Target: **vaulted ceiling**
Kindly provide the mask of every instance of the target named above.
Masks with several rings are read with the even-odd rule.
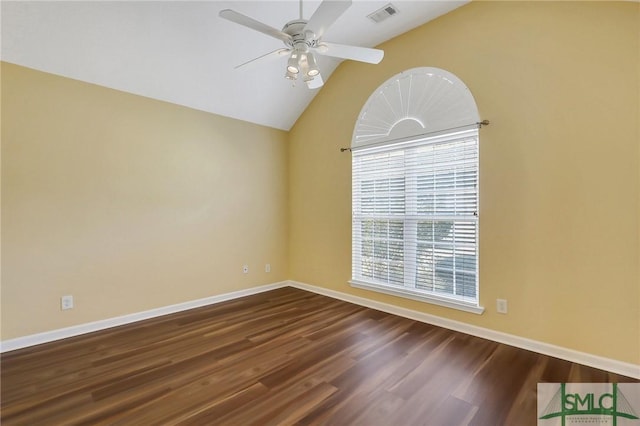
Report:
[[[299,17],[299,2],[290,1],[135,1],[89,1],[61,2],[1,1],[2,42],[1,59],[7,62],[127,92],[283,130],[289,130],[320,89],[309,90],[301,81],[295,85],[284,78],[286,57],[258,63],[254,66],[234,69],[237,65],[282,47],[281,41],[222,19],[217,15],[221,9],[233,9],[280,30],[287,22]],[[399,12],[381,23],[374,22],[366,16],[387,5],[388,1],[355,0],[349,9],[325,32],[324,40],[345,44],[373,47],[467,3],[467,1],[418,1],[392,0]],[[323,56],[317,59],[326,84],[339,64],[339,60]],[[307,20],[319,6],[320,1],[303,1],[303,15]]]

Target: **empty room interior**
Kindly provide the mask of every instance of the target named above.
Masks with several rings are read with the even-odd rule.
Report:
[[[382,1],[38,2],[1,1],[1,423],[9,425],[126,424],[263,425],[270,424],[395,425],[557,425],[584,420],[585,412],[555,409],[545,390],[594,383],[608,384],[614,397],[590,424],[636,425],[640,420],[640,52],[640,3],[636,1]]]

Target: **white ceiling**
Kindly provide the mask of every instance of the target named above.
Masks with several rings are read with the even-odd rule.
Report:
[[[279,29],[288,21],[299,18],[299,1],[137,1],[83,1],[77,2],[43,1],[3,1],[1,5],[1,59],[7,62],[123,91],[288,131],[320,89],[310,90],[301,82],[294,86],[284,78],[286,57],[235,71],[234,66],[284,46],[281,41],[219,18],[218,11],[230,8]],[[467,3],[468,1],[421,1],[391,0],[400,13],[377,25],[365,16],[386,5],[389,1],[355,0],[353,4],[325,33],[323,40],[369,47],[375,46]],[[340,62],[321,56],[318,61],[325,83]],[[308,20],[321,1],[304,1],[304,18]]]

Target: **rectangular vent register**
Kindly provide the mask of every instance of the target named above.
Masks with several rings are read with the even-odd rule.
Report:
[[[377,23],[381,22],[394,15],[398,13],[398,9],[392,4],[390,3],[382,8],[366,16],[373,21]]]

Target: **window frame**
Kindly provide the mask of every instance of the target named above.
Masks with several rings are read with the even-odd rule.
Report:
[[[478,125],[472,130],[454,130],[433,135],[425,135],[410,137],[394,141],[387,141],[368,146],[353,149],[352,194],[352,277],[349,282],[351,286],[393,295],[478,314],[483,313],[484,308],[480,306],[479,287],[478,241],[479,229],[478,202],[479,188],[479,138]],[[420,170],[403,166],[401,175],[404,179],[403,192],[403,214],[373,215],[364,216],[359,209],[363,206],[361,198],[362,193],[358,190],[361,176],[356,171],[356,161],[367,154],[372,156],[386,152],[402,151],[404,159],[406,154],[424,147],[440,144],[462,143],[469,140],[469,134],[475,139],[475,210],[472,218],[468,215],[451,216],[446,220],[452,223],[470,221],[475,224],[474,252],[475,260],[474,270],[475,274],[475,299],[471,301],[455,295],[416,288],[416,279],[418,263],[417,258],[419,240],[417,230],[420,222],[444,220],[438,214],[420,215],[417,210],[418,198],[417,184]],[[361,235],[361,225],[365,220],[382,221],[402,221],[403,239],[403,284],[398,284],[364,279],[362,275],[362,242],[366,240]],[[452,259],[454,263],[456,258],[454,241]],[[390,176],[380,175],[380,180],[391,179]],[[407,194],[416,198],[407,200]],[[356,237],[360,243],[357,247]],[[461,139],[460,133],[466,136]],[[454,287],[456,279],[452,279]],[[387,237],[387,244],[391,240]]]

